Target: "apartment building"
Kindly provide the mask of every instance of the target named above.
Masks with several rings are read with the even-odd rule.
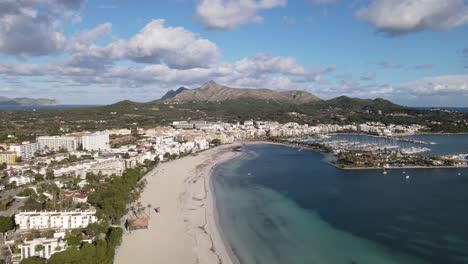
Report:
[[[59,229],[63,229],[86,228],[88,224],[93,223],[97,221],[96,212],[95,210],[89,210],[85,211],[67,211],[59,212],[61,211],[47,212],[22,212],[15,215],[15,222],[18,226],[20,230],[43,229],[55,228]]]
[[[78,147],[78,142],[77,138],[73,137],[57,136],[42,136],[44,137],[39,137],[38,136],[37,141],[39,144],[41,149],[43,149],[47,148],[50,150],[54,150],[56,151],[62,149],[69,150],[67,151],[76,150]]]
[[[40,150],[40,146],[39,143],[35,142],[29,142],[25,141],[27,142],[23,142],[20,144],[16,144],[10,145],[9,150],[12,151],[16,152],[17,156],[22,158],[23,159],[29,159],[33,158],[35,153]]]
[[[12,165],[16,163],[17,157],[17,153],[13,151],[2,151],[4,152],[0,152],[0,164],[6,163],[8,165]]]

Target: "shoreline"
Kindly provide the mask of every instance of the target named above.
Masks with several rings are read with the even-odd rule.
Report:
[[[396,167],[390,167],[386,168],[378,167],[342,167],[336,164],[334,164],[330,162],[327,163],[327,164],[341,170],[395,170],[416,169],[468,169],[468,166],[416,166]]]
[[[239,264],[238,260],[225,238],[219,222],[212,178],[214,169],[220,164],[228,161],[242,154],[233,150],[242,145],[241,142],[217,147],[183,158],[162,164],[147,174],[148,184],[143,193],[140,200],[144,205],[149,203],[153,207],[160,207],[160,212],[156,213],[151,209],[149,229],[145,230],[139,230],[125,233],[120,247],[115,257],[115,263],[173,263]]]
[[[214,171],[219,165],[241,156],[243,152],[238,152],[234,149],[243,145],[235,143],[231,151],[233,155],[217,162],[214,164],[209,172],[208,179],[208,203],[210,203],[212,207],[212,214],[208,219],[212,221],[212,226],[214,230],[212,233],[212,238],[213,236],[217,237],[219,246],[224,253],[223,256],[228,257],[228,259],[221,259],[221,264],[241,264],[238,258],[234,252],[231,246],[225,237],[224,231],[222,230],[219,219],[219,213],[216,201],[213,178],[214,178]]]

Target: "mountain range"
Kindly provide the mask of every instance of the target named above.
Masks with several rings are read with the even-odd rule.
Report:
[[[194,101],[203,102],[220,102],[229,100],[246,99],[252,99],[294,104],[302,104],[320,101],[320,98],[307,92],[298,90],[279,92],[268,89],[233,88],[221,85],[213,81],[209,81],[197,89],[189,89],[182,87],[176,90],[177,91],[172,90],[165,94],[161,99],[153,102],[163,101],[164,102],[190,102]]]
[[[0,96],[0,105],[24,106],[53,106],[58,104],[58,101],[54,100],[46,99],[42,99],[24,98],[26,97],[20,98],[12,98],[4,97]]]
[[[195,89],[189,89],[182,87],[168,92],[158,100],[142,103],[127,100],[109,105],[68,109],[26,111],[0,111],[0,137],[13,133],[22,134],[27,138],[34,135],[60,134],[62,130],[69,131],[81,130],[95,131],[113,128],[134,127],[153,127],[161,125],[167,125],[174,121],[187,120],[197,120],[235,122],[247,120],[267,120],[285,123],[289,122],[306,123],[311,125],[324,124],[343,124],[370,122],[378,122],[401,125],[418,124],[429,126],[431,132],[468,132],[468,125],[461,125],[460,120],[468,120],[468,114],[451,111],[437,111],[411,108],[395,104],[390,101],[381,98],[371,99],[361,99],[342,96],[327,100],[321,99],[314,95],[303,91],[293,91],[279,92],[267,89],[230,88],[211,81]],[[0,103],[23,104],[56,104],[55,100],[37,99],[10,99],[0,98]]]

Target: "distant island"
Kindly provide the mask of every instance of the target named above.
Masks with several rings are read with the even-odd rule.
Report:
[[[23,98],[11,98],[0,96],[0,106],[8,105],[9,106],[53,106],[58,105],[58,101],[57,100],[45,99],[41,98],[37,99],[29,98],[21,97]]]

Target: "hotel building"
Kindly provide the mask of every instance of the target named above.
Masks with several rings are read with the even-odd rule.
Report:
[[[15,151],[17,154],[17,156],[22,158],[23,159],[30,159],[34,157],[34,153],[36,153],[40,148],[39,143],[33,142],[22,142],[24,143],[10,145],[9,150],[11,151]]]
[[[42,136],[44,137],[39,137],[38,136],[37,141],[39,144],[41,149],[47,148],[51,150],[55,150],[64,149],[69,151],[78,149],[78,141],[75,137],[53,136]]]
[[[17,157],[17,153],[13,151],[3,151],[5,152],[0,152],[0,164],[6,163],[8,165],[12,165],[16,163]]]
[[[110,144],[109,133],[105,132],[99,132],[95,133],[89,133],[85,134],[82,138],[83,150],[91,151],[110,150]]]
[[[43,229],[55,228],[58,229],[63,229],[86,228],[88,225],[97,221],[96,214],[96,210],[87,210],[89,211],[55,212],[22,212],[15,215],[15,222],[18,226],[20,230]]]

